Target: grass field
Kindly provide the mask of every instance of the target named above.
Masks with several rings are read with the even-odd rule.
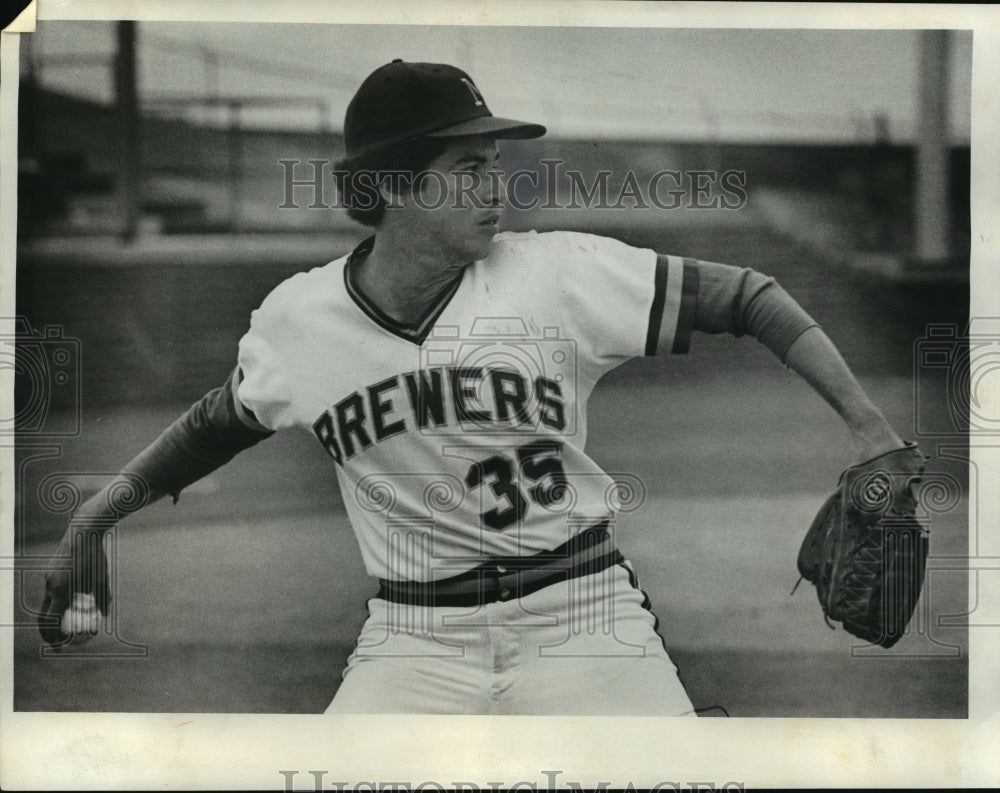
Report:
[[[847,433],[822,401],[750,339],[700,338],[686,360],[629,363],[608,377],[591,399],[589,452],[609,471],[639,475],[648,490],[643,509],[621,518],[617,528],[620,547],[632,559],[661,623],[661,632],[697,707],[723,706],[732,716],[963,717],[967,708],[967,645],[964,628],[939,626],[937,617],[966,611],[966,577],[958,571],[933,571],[909,635],[890,651],[870,651],[842,631],[825,627],[813,588],[805,584],[790,598],[800,537],[850,456]],[[82,435],[49,450],[21,448],[18,620],[27,626],[15,632],[15,709],[28,711],[219,712],[320,713],[329,702],[364,616],[364,601],[372,592],[334,483],[333,465],[306,433],[281,433],[185,491],[177,506],[163,501],[128,519],[114,536],[118,591],[110,633],[67,655],[44,656],[37,633],[27,625],[41,592],[41,576],[33,568],[53,548],[66,517],[43,508],[38,489],[50,473],[111,473],[158,434],[185,405],[84,409]],[[925,322],[940,321],[917,303],[851,283],[842,276],[806,272],[801,248],[755,231],[742,262],[775,273],[818,316],[858,370],[864,385],[903,435],[913,434],[915,381],[908,371],[913,342]],[[967,487],[947,512],[929,515],[933,556],[967,554]],[[734,230],[698,236],[698,255],[717,260],[747,232]],[[966,466],[959,460],[935,459],[928,470],[964,482]],[[667,251],[693,241],[674,231]],[[930,400],[918,409],[943,413],[944,402]],[[101,476],[83,476],[84,487],[96,487]]]

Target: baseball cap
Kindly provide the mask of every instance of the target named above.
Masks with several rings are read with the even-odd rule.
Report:
[[[541,137],[547,131],[543,125],[493,116],[475,84],[464,71],[446,64],[407,62],[397,59],[377,69],[364,80],[347,107],[344,124],[345,153],[348,158],[354,158],[415,137],[458,137],[485,135],[503,139],[527,139]]]

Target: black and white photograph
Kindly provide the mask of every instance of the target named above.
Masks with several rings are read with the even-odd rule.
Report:
[[[938,7],[891,20],[790,4],[786,16],[734,5],[648,3],[388,4],[375,10],[266,3],[125,13],[41,3],[31,32],[3,33],[2,291],[5,609],[5,758],[42,739],[34,764],[4,762],[7,787],[369,789],[387,785],[466,789],[647,788],[998,784],[981,724],[996,712],[997,579],[995,513],[997,312],[984,262],[997,255],[996,191],[982,107],[994,34]]]

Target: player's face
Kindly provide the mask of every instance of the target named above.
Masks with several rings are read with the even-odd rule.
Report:
[[[499,151],[495,140],[487,138],[463,138],[449,143],[445,151],[429,164],[426,170],[428,176],[417,185],[418,194],[410,198],[422,236],[427,235],[449,256],[459,257],[468,262],[485,257],[495,234],[503,208],[504,185],[499,169]]]

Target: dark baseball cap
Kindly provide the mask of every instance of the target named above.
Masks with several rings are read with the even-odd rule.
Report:
[[[345,153],[348,158],[355,158],[413,138],[424,137],[461,137],[483,135],[504,139],[528,139],[543,136],[547,129],[542,125],[493,116],[478,89],[467,74],[454,66],[443,64],[407,62],[398,59],[375,70],[361,85],[347,107],[344,124]]]

